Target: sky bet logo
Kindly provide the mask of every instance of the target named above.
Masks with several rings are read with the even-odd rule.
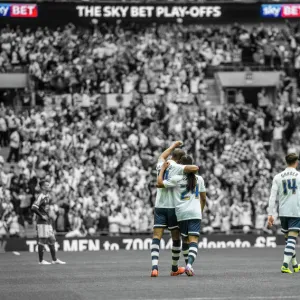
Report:
[[[276,18],[300,18],[300,4],[263,4],[265,5],[261,5],[261,16],[263,17]]]
[[[4,17],[21,18],[37,18],[38,16],[38,8],[36,4],[20,4],[22,3],[14,4],[1,4],[0,2],[0,17]]]

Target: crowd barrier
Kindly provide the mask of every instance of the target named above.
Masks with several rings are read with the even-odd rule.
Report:
[[[40,26],[58,26],[73,23],[79,25],[89,25],[92,19],[96,22],[114,22],[118,21],[139,22],[160,22],[165,23],[169,21],[191,23],[208,24],[240,22],[245,23],[255,23],[265,21],[270,21],[272,22],[285,19],[296,19],[300,17],[300,13],[299,4],[291,3],[278,3],[274,4],[268,3],[224,3],[222,2],[186,4],[178,3],[167,3],[162,4],[154,3],[150,4],[138,3],[110,2],[104,3],[55,3],[51,2],[35,3],[26,3],[17,2],[13,3],[0,3],[0,25],[8,23],[13,25]]]
[[[151,237],[147,236],[119,236],[72,238],[57,237],[56,248],[61,251],[70,252],[97,251],[104,251],[133,250],[150,250],[150,246],[152,241]],[[281,245],[285,245],[284,237],[281,235],[244,235],[212,235],[202,236],[199,242],[199,249],[211,249],[234,248],[249,248],[253,247],[258,248],[275,248]],[[37,251],[37,239],[15,238],[6,239],[0,240],[0,252],[20,251],[33,252]],[[161,249],[171,249],[172,245],[172,240],[168,237],[164,237],[161,242]]]

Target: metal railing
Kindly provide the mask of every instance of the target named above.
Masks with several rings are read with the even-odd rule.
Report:
[[[211,78],[213,77],[215,72],[234,72],[245,71],[246,68],[250,68],[251,71],[258,71],[262,72],[271,71],[278,71],[279,70],[277,69],[271,66],[261,65],[253,63],[252,64],[246,63],[248,64],[239,63],[241,64],[235,64],[231,63],[233,64],[222,64],[218,66],[208,66],[207,69],[207,77]],[[18,66],[17,68],[13,68],[1,73],[27,73],[28,71],[28,66]],[[290,72],[294,73],[295,68],[292,64],[289,68]],[[282,66],[279,71],[284,70],[284,67]]]

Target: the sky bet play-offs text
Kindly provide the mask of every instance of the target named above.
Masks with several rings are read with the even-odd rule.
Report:
[[[174,5],[170,4],[166,5],[138,5],[140,4],[132,5],[118,4],[114,5],[108,4],[95,5],[91,4],[87,5],[79,5],[76,3],[41,3],[37,4],[23,3],[0,3],[0,17],[9,18],[42,18],[58,16],[63,13],[64,17],[66,13],[73,18],[83,18],[128,19],[175,19],[179,18],[186,19],[212,19],[216,20],[221,19],[228,19],[232,20],[248,17],[265,19],[272,18],[280,19],[291,18],[300,18],[300,4],[291,4],[287,3],[281,4],[263,4],[255,3],[240,5],[221,4],[215,5],[193,5],[189,4],[185,5]],[[251,11],[251,16],[248,15]]]

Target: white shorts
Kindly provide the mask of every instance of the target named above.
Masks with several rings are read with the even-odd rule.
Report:
[[[49,238],[54,236],[54,232],[53,231],[52,225],[44,224],[37,224],[37,230],[38,238]]]

